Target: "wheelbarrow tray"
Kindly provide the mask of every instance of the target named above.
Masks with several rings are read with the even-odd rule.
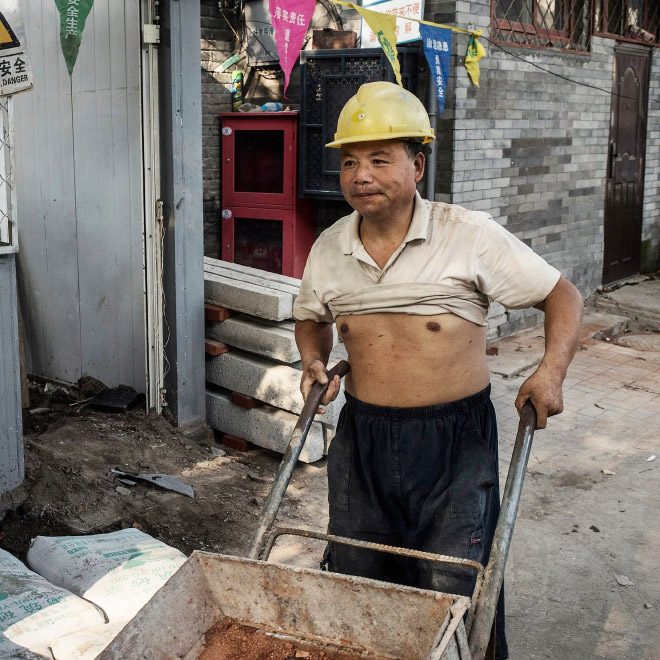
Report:
[[[284,637],[306,650],[321,649],[327,652],[345,652],[375,660],[425,660],[441,630],[450,636],[441,660],[459,660],[454,630],[462,631],[463,621],[450,625],[453,607],[464,613],[470,602],[468,598],[356,577],[256,560],[196,551],[151,599],[99,656],[97,660],[173,660],[177,658],[196,660],[203,650],[204,634],[225,617],[230,617],[243,624]]]

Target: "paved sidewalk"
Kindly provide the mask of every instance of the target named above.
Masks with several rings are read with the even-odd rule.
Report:
[[[660,538],[660,352],[638,350],[591,338],[582,343],[565,381],[563,414],[550,419],[547,429],[536,433],[507,571],[508,625],[513,660],[548,658],[555,660],[587,660],[598,658],[625,660],[658,660],[660,656],[660,577],[658,565]],[[493,396],[500,424],[502,481],[505,476],[519,420],[512,400],[528,372],[510,380],[493,375]],[[657,460],[646,462],[651,455],[659,455]]]

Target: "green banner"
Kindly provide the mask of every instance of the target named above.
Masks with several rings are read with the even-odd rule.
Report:
[[[55,0],[61,18],[60,27],[60,39],[63,53],[69,74],[71,75],[76,62],[81,42],[86,20],[91,10],[94,0]]]

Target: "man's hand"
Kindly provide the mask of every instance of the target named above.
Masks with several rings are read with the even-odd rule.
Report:
[[[530,400],[536,409],[537,417],[537,430],[546,428],[548,417],[559,414],[563,411],[563,400],[562,387],[563,377],[553,373],[542,364],[538,369],[524,382],[519,391],[515,402],[515,406],[520,414],[526,401]]]
[[[314,360],[304,369],[300,387],[304,400],[306,400],[314,383],[318,382],[324,385],[328,383],[327,369],[321,360]],[[321,405],[327,405],[337,397],[340,387],[340,378],[338,375],[334,377],[321,401]],[[321,413],[326,412],[320,408],[317,412]]]
[[[566,278],[561,277],[545,300],[534,307],[545,312],[545,354],[538,368],[522,385],[515,402],[516,407],[520,413],[525,402],[529,399],[537,409],[537,429],[544,429],[547,424],[547,418],[563,412],[563,401],[562,386],[568,367],[576,352],[579,339],[582,315],[583,301],[577,289]]]

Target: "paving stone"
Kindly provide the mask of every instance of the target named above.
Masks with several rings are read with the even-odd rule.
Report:
[[[218,323],[206,323],[206,333],[207,337],[250,352],[286,363],[292,363],[300,360],[300,355],[295,343],[294,330],[295,326],[293,322],[285,321],[277,323],[269,322],[262,319],[240,315]]]
[[[210,273],[204,273],[204,292],[206,302],[253,315],[262,318],[279,321],[291,318],[293,309],[293,294],[249,283]]]
[[[206,275],[217,275],[232,279],[242,283],[247,283],[286,293],[290,293],[294,298],[299,294],[300,282],[293,284],[282,282],[272,280],[259,274],[254,275],[233,269],[215,265],[205,266],[204,271]],[[257,271],[258,274],[263,271]],[[254,271],[257,269],[250,269]]]
[[[258,446],[281,453],[285,452],[292,432],[298,419],[296,415],[267,406],[248,410],[232,404],[228,396],[224,394],[207,390],[206,397],[207,423],[214,429],[246,440]],[[305,445],[300,456],[302,462],[311,463],[323,458],[324,440],[322,426],[319,422],[312,422]]]
[[[302,411],[303,401],[300,391],[301,371],[290,366],[275,364],[262,358],[235,351],[207,359],[206,366],[206,380],[214,385],[255,398],[277,408],[298,414]],[[338,417],[339,411],[344,401],[343,392],[339,397],[327,407],[324,415],[317,415],[316,420],[334,427]]]

